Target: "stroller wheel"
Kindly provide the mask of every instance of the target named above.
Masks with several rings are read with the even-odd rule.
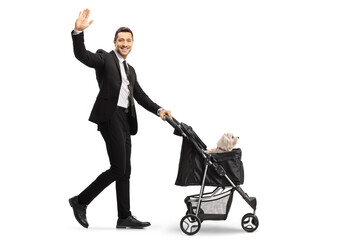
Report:
[[[248,213],[243,216],[241,224],[242,224],[242,228],[247,232],[253,232],[258,228],[259,222],[257,216],[251,213]]]
[[[197,233],[200,229],[201,225],[201,221],[200,220],[197,216],[191,214],[187,214],[189,215],[186,215],[182,218],[180,223],[180,227],[183,232],[188,235],[193,235]]]
[[[199,214],[196,214],[197,207],[196,209],[196,207],[192,207],[192,212],[190,212],[187,210],[185,214],[185,215],[189,215],[189,214],[198,216],[198,218],[199,218],[201,222],[203,222],[202,218],[198,215],[203,215],[204,213],[204,212],[200,207]]]

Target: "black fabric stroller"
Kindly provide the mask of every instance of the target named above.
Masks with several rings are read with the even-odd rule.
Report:
[[[184,123],[179,123],[175,118],[171,119],[167,116],[165,116],[166,121],[175,129],[174,134],[183,137],[178,174],[175,184],[179,186],[201,185],[200,193],[195,195],[187,196],[185,202],[187,209],[186,215],[180,220],[180,227],[183,232],[188,235],[194,235],[201,229],[201,223],[205,220],[226,220],[230,209],[234,192],[238,192],[249,205],[253,209],[253,213],[248,213],[243,216],[241,223],[243,229],[248,232],[253,232],[258,228],[259,222],[255,214],[257,202],[255,197],[250,197],[244,192],[240,186],[244,181],[244,171],[241,159],[242,152],[240,148],[234,149],[230,152],[206,154],[206,146],[197,135],[192,128]],[[214,191],[208,193],[204,193],[205,186],[211,186],[216,187]]]

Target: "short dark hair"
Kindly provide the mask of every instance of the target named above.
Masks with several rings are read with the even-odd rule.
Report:
[[[127,32],[131,33],[132,39],[134,39],[133,36],[133,34],[131,30],[129,29],[131,28],[125,27],[120,27],[116,32],[115,34],[114,41],[116,41],[118,36],[118,33],[123,32]]]

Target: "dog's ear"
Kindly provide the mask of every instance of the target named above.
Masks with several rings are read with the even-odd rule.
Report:
[[[222,147],[223,145],[224,140],[225,136],[225,134],[223,134],[220,139],[219,139],[217,143],[217,147]]]
[[[232,142],[231,138],[230,138],[228,133],[225,133],[218,142],[218,147],[222,148],[223,149],[228,150],[231,146],[231,142]]]

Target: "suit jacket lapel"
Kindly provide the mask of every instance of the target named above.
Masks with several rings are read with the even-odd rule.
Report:
[[[111,51],[110,53],[112,56],[116,64],[116,68],[117,67],[120,79],[120,83],[121,81],[122,77],[121,79],[121,73],[119,63],[120,65],[119,60],[114,51]]]
[[[128,79],[131,86],[134,86],[135,79],[133,78],[135,78],[135,74],[133,72],[133,67],[128,64],[129,67],[130,79]]]

